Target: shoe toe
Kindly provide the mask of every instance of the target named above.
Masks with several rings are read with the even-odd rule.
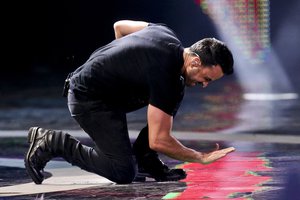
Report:
[[[36,184],[40,184],[42,183],[44,179],[44,175],[43,175],[42,171],[38,170],[34,165],[34,163],[27,159],[25,159],[25,167],[28,174]]]

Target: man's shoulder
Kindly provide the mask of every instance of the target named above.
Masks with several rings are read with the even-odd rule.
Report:
[[[168,27],[167,24],[163,23],[158,23],[151,22],[147,24],[149,25],[147,26],[161,26]]]
[[[148,22],[148,27],[151,28],[157,28],[161,30],[166,29],[164,30],[169,30],[173,32],[174,32],[167,24],[163,23],[156,23],[150,22],[149,24]]]
[[[156,36],[160,35],[161,36],[170,37],[175,39],[175,37],[178,43],[179,41],[180,43],[179,38],[176,33],[171,27],[164,23],[156,23],[150,22],[148,25],[148,26],[150,29],[153,28],[153,32],[154,30]]]

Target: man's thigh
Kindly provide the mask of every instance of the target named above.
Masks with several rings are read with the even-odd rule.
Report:
[[[97,147],[97,149],[108,156],[115,156],[119,157],[125,156],[132,155],[132,150],[128,132],[126,114],[125,112],[111,110],[100,105],[95,104],[89,107],[91,108],[83,113],[84,114],[72,115],[79,124],[84,131],[90,136],[95,143]]]

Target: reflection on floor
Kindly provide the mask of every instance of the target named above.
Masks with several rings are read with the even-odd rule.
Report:
[[[187,199],[260,199],[265,200],[272,199],[289,199],[300,192],[292,186],[299,184],[300,178],[299,164],[300,160],[300,151],[299,144],[292,144],[239,142],[206,141],[189,140],[181,141],[187,146],[192,147],[200,151],[208,151],[213,147],[215,142],[218,142],[222,147],[233,146],[237,146],[237,151],[214,163],[206,165],[191,163],[181,163],[161,155],[161,159],[170,166],[185,169],[188,175],[186,179],[176,182],[156,182],[150,179],[143,183],[135,183],[124,185],[115,184],[98,176],[91,174],[87,174],[83,171],[59,159],[50,162],[46,169],[49,174],[44,186],[50,188],[67,188],[62,191],[58,190],[49,192],[35,193],[42,188],[33,183],[24,170],[23,159],[23,155],[26,150],[27,146],[25,138],[1,138],[0,145],[1,156],[0,161],[0,198],[5,199],[47,199],[51,200],[60,199],[79,199],[83,200],[88,199]],[[28,189],[25,195],[14,193],[13,189],[24,187]],[[84,143],[89,144],[89,139],[81,138]],[[55,180],[63,180],[56,183]]]

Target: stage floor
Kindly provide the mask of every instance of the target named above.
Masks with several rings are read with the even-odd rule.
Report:
[[[300,173],[299,165],[300,161],[300,151],[299,144],[291,143],[274,143],[264,142],[226,141],[181,140],[185,145],[203,151],[209,151],[217,141],[223,147],[232,146],[236,146],[236,151],[216,162],[208,165],[204,165],[191,163],[181,163],[161,155],[161,159],[171,167],[184,168],[188,175],[184,180],[173,182],[156,182],[152,179],[148,179],[141,183],[135,182],[131,184],[119,185],[99,176],[86,172],[59,159],[54,160],[49,163],[46,168],[47,176],[46,180],[40,185],[35,185],[26,173],[23,161],[23,154],[28,146],[24,137],[2,137],[0,144],[1,155],[0,162],[0,199],[47,199],[51,200],[62,199],[68,200],[75,199],[85,200],[90,199],[197,199],[259,199],[263,200],[270,199],[294,199],[295,195],[299,195]],[[82,137],[81,140],[88,144],[90,139]]]
[[[70,116],[66,104],[66,99],[60,97],[60,89],[47,88],[47,90],[29,89],[18,92],[14,91],[6,93],[2,99],[0,113],[0,199],[22,199],[64,200],[109,199],[223,199],[287,200],[299,197],[300,173],[299,169],[300,157],[300,105],[299,98],[295,95],[290,99],[286,99],[287,95],[270,94],[263,99],[249,99],[249,95],[243,94],[237,84],[227,82],[224,87],[217,84],[202,92],[199,88],[186,90],[186,96],[178,113],[174,120],[174,135],[186,146],[202,151],[209,151],[213,149],[217,141],[222,149],[229,146],[234,146],[236,151],[216,162],[208,165],[189,163],[182,163],[161,155],[161,159],[171,167],[184,168],[188,174],[186,179],[174,182],[159,182],[149,179],[145,182],[122,185],[115,184],[104,178],[86,172],[59,159],[51,161],[46,167],[47,179],[40,185],[35,185],[27,174],[24,168],[24,155],[28,147],[26,140],[27,130],[32,126],[40,126],[46,128],[67,131],[89,145],[90,141]],[[135,139],[139,130],[146,124],[145,108],[128,114],[128,124],[131,140]]]

